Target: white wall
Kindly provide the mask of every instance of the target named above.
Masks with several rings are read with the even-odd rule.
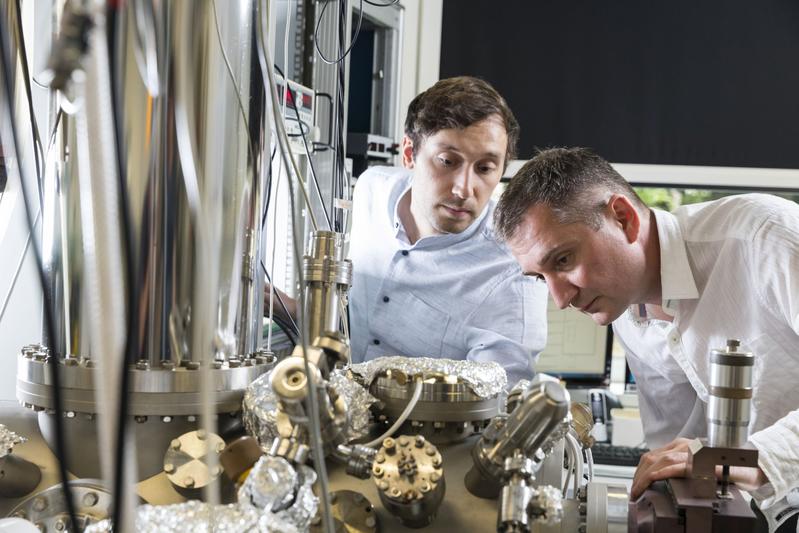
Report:
[[[404,0],[400,3],[404,8],[403,35],[399,97],[400,119],[398,124],[397,139],[401,138],[404,132],[404,121],[407,108],[412,99],[419,93],[433,85],[439,78],[439,73],[443,0]]]

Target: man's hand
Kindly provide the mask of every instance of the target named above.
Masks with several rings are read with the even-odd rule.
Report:
[[[690,476],[690,458],[689,445],[693,440],[684,438],[678,438],[661,448],[649,451],[643,455],[636,470],[631,488],[631,500],[637,500],[644,491],[655,481],[671,478],[686,477]]]
[[[661,448],[650,451],[643,455],[636,470],[631,489],[631,500],[637,500],[650,485],[655,481],[671,478],[687,477],[691,476],[691,467],[689,446],[693,439],[679,438]],[[751,491],[756,489],[768,482],[768,478],[760,468],[755,468],[736,466],[731,466],[729,480],[744,490]],[[716,466],[716,477],[720,480],[722,473],[722,466]]]
[[[274,288],[274,298],[273,307],[275,314],[288,321],[289,319],[296,320],[296,301],[283,292],[276,288]],[[269,311],[269,304],[272,286],[265,282],[264,291],[264,315],[268,317]],[[279,295],[286,307],[286,309],[279,303],[277,295]],[[285,315],[287,310],[290,315]]]

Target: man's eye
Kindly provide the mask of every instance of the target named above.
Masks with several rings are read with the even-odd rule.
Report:
[[[440,163],[444,166],[450,166],[452,163],[452,161],[446,158],[440,157],[438,159]]]
[[[571,261],[571,254],[567,254],[561,256],[557,258],[556,263],[558,267],[565,267],[569,265]]]
[[[535,280],[540,281],[546,283],[546,281],[543,275],[539,274],[534,277]]]
[[[495,170],[495,166],[483,165],[479,167],[478,166],[478,171],[483,174],[487,174],[492,172]]]

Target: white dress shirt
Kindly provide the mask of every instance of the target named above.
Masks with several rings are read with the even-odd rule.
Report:
[[[695,437],[706,435],[705,407],[708,401],[710,349],[724,349],[727,339],[736,338],[755,355],[749,441],[759,450],[759,465],[771,482],[753,494],[764,510],[799,486],[799,293],[799,205],[769,195],[747,194],[679,208],[672,214],[655,209],[661,257],[662,310],[674,317],[672,323],[646,318],[645,309],[636,306],[614,322],[613,327],[626,350],[629,364],[639,386],[639,397],[645,433],[650,447],[658,447],[679,436]]]
[[[350,256],[353,262],[353,277],[349,304],[353,363],[388,355],[421,356],[498,362],[506,369],[510,387],[519,379],[532,377],[535,359],[546,343],[546,288],[544,284],[525,277],[509,251],[495,240],[491,229],[493,200],[469,227],[461,233],[429,236],[410,244],[398,214],[399,200],[410,190],[412,173],[407,169],[388,167],[372,167],[359,178],[354,191]]]

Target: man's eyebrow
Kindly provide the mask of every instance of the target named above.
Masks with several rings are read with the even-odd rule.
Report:
[[[448,150],[453,151],[458,153],[462,153],[462,150],[455,146],[447,143],[439,142],[434,144],[434,146],[439,149]],[[480,158],[489,158],[497,160],[502,160],[505,156],[493,151],[489,151],[480,155]]]

